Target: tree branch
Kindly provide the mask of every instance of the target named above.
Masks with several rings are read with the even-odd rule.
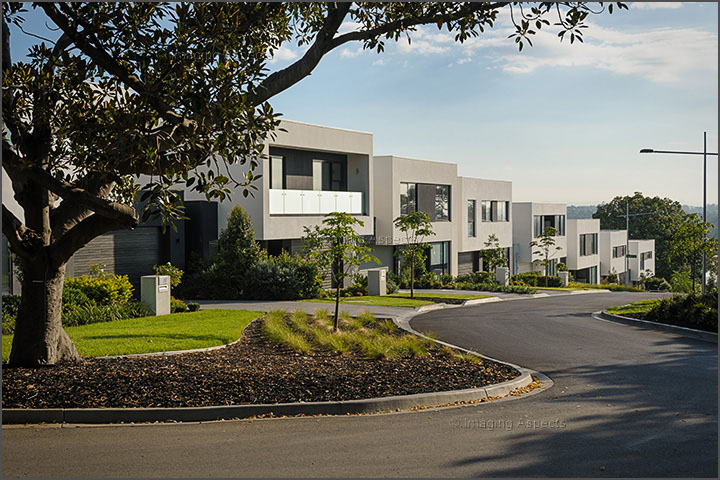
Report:
[[[351,2],[344,2],[329,7],[328,14],[322,27],[318,32],[315,41],[302,58],[291,65],[270,75],[257,86],[255,92],[248,94],[249,100],[252,105],[260,105],[277,94],[293,85],[311,73],[326,53],[332,50],[333,37],[341,25],[351,6]]]
[[[9,243],[14,253],[23,258],[32,258],[36,253],[38,248],[42,247],[42,242],[38,234],[29,229],[3,204],[2,207],[2,231]]]
[[[81,203],[100,215],[115,221],[124,228],[134,228],[138,223],[137,215],[132,207],[100,198],[82,188],[68,184],[56,178],[44,169],[33,165],[25,166],[15,164],[16,159],[6,159],[6,164],[12,168],[20,168],[28,179],[62,197],[64,201]]]
[[[92,214],[92,210],[85,204],[78,202],[72,202],[68,200],[63,200],[59,206],[51,211],[51,217],[52,235],[53,239],[57,239],[61,237],[68,231],[76,225]],[[103,199],[107,197],[116,185],[115,181],[108,180],[106,175],[100,175],[95,172],[90,172],[84,177],[76,182],[75,185],[84,189],[90,194]]]
[[[49,258],[58,265],[67,262],[72,256],[77,251],[98,236],[111,231],[126,229],[127,227],[120,224],[113,219],[96,214],[93,214],[78,223],[55,241],[49,248]]]
[[[452,14],[438,15],[425,15],[414,18],[404,18],[396,20],[372,29],[348,33],[332,38],[329,42],[324,34],[331,30],[333,36],[341,24],[350,7],[349,3],[341,3],[339,8],[329,14],[313,45],[302,58],[284,69],[275,72],[263,80],[258,86],[255,93],[249,96],[251,102],[255,105],[259,105],[298,82],[311,73],[325,54],[343,44],[358,40],[368,40],[399,29],[406,29],[410,27],[425,24],[454,21],[476,12],[498,9],[510,4],[510,2],[497,2],[492,4],[474,3],[463,8]]]
[[[196,122],[187,118],[173,110],[171,106],[154,93],[136,76],[123,67],[111,56],[107,52],[96,47],[89,42],[83,32],[78,32],[75,25],[68,22],[68,18],[51,3],[41,3],[40,5],[51,20],[66,33],[77,47],[106,71],[114,75],[128,87],[134,90],[139,94],[144,96],[158,113],[170,123],[177,124],[190,129],[196,129]]]

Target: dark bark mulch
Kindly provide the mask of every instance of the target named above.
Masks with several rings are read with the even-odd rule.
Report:
[[[211,352],[163,356],[110,359],[87,359],[81,364],[32,369],[2,367],[2,408],[164,407],[173,407],[345,400],[464,389],[501,382],[518,376],[519,372],[511,367],[486,360],[476,363],[455,360],[446,352],[436,347],[427,357],[392,360],[370,360],[354,355],[298,354],[273,344],[262,335],[260,321],[254,321],[247,327],[240,342]]]

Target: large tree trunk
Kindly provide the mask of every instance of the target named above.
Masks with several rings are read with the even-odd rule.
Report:
[[[10,365],[14,366],[33,367],[57,364],[63,362],[77,362],[82,360],[74,345],[63,328],[61,323],[62,303],[62,294],[64,282],[65,264],[55,266],[42,257],[22,260],[22,299],[17,318],[10,359]]]

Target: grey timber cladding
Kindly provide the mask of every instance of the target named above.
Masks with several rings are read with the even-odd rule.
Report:
[[[458,275],[473,273],[474,260],[475,252],[459,252],[458,255]]]

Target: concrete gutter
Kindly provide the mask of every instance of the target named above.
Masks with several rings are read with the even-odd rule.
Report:
[[[646,328],[654,330],[682,335],[709,342],[718,344],[718,334],[716,333],[684,327],[654,322],[618,315],[612,314],[603,311],[593,313],[593,317],[604,320],[631,326]]]

